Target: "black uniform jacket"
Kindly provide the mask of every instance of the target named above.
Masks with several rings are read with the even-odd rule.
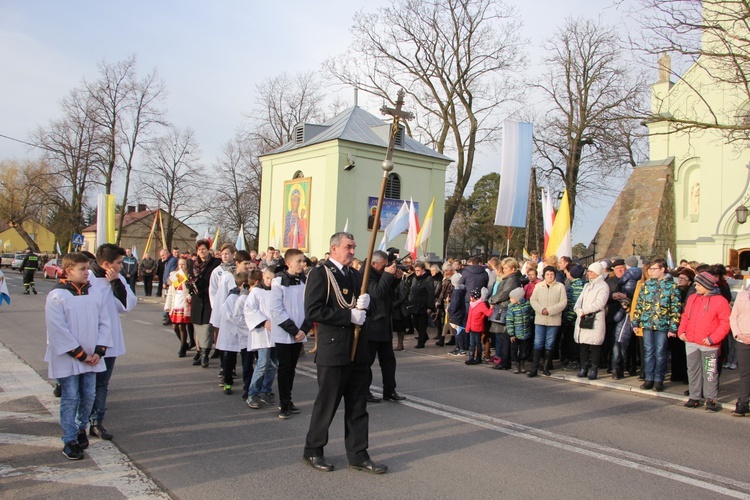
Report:
[[[351,309],[343,308],[337,302],[334,290],[329,284],[325,267],[331,270],[346,302],[351,302],[353,298],[358,297],[361,285],[361,275],[355,270],[349,267],[346,278],[332,262],[327,261],[311,271],[308,276],[305,292],[305,305],[306,319],[317,324],[317,348],[315,356],[315,363],[324,366],[344,366],[350,363],[351,346],[353,342],[355,325],[351,323]],[[369,357],[366,336],[361,331],[354,362],[359,363],[369,363]]]

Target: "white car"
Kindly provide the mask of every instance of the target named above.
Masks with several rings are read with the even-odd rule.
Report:
[[[25,253],[20,253],[22,254],[15,254],[14,258],[11,264],[11,269],[16,270],[20,270],[24,259],[25,259],[26,255]]]
[[[15,257],[15,254],[11,253],[4,253],[0,255],[0,268],[4,266],[5,267],[11,267],[12,264]]]

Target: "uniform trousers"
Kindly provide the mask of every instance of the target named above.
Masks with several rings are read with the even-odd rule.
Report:
[[[325,366],[317,365],[317,377],[319,390],[313,408],[304,451],[304,457],[318,457],[324,455],[324,448],[328,442],[328,432],[342,398],[344,398],[345,412],[344,416],[345,430],[345,445],[347,457],[350,464],[357,464],[369,459],[368,449],[368,436],[369,416],[366,409],[368,385],[370,377],[368,364],[351,363],[343,366]]]

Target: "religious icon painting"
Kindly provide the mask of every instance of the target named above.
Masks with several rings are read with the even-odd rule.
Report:
[[[297,178],[290,180],[284,182],[284,195],[283,200],[284,214],[282,232],[282,243],[281,247],[282,251],[292,248],[298,249],[304,252],[308,252],[309,242],[309,228],[308,224],[310,211],[310,202],[311,184],[312,178],[309,177],[305,178]]]

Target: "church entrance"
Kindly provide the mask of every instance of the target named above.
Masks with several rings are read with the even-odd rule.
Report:
[[[738,251],[738,262],[737,267],[743,271],[747,271],[750,270],[750,248],[745,248],[747,249],[742,249]]]

